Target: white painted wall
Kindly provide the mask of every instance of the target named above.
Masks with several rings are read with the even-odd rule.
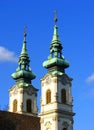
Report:
[[[36,116],[38,111],[37,104],[37,99],[36,92],[33,92],[32,94],[32,87],[30,88],[31,87],[26,87],[25,89],[22,87],[13,86],[9,91],[9,111],[12,112],[13,112],[13,101],[16,99],[18,103],[17,109],[17,113],[27,114],[31,115],[30,114],[35,116],[35,114]],[[26,102],[28,99],[31,99],[32,103],[32,107],[31,105],[32,109],[32,112],[31,113],[27,113]],[[16,87],[17,91],[15,93],[15,89]],[[22,104],[23,102],[23,106],[22,108]]]
[[[64,122],[68,124],[67,129],[69,130],[73,130],[73,124],[70,123],[72,119],[72,116],[64,114],[63,115],[63,111],[69,112],[72,113],[72,98],[71,87],[71,83],[68,83],[64,85],[62,82],[62,79],[63,77],[52,76],[48,74],[44,76],[41,80],[41,87],[42,91],[41,100],[41,111],[40,115],[41,119],[41,130],[47,130],[47,127],[50,130],[62,130],[65,126],[63,124]],[[61,101],[61,90],[64,89],[66,90],[67,100],[66,104],[62,104]],[[46,103],[46,93],[49,88],[51,91],[51,103],[47,104]],[[61,113],[56,112],[56,110],[61,110]],[[49,82],[47,81],[48,77],[50,78]],[[56,100],[56,96],[58,97]]]

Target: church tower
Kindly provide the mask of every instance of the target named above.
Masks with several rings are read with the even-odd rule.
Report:
[[[37,111],[38,111],[37,107],[37,103],[36,101],[37,97],[37,93],[38,89],[35,88],[32,84],[31,80],[35,79],[36,76],[32,73],[29,63],[30,63],[30,61],[27,50],[26,45],[26,29],[25,27],[24,34],[24,40],[23,42],[21,54],[20,54],[18,62],[18,68],[17,68],[15,73],[12,74],[12,78],[17,81],[16,82],[15,85],[11,86],[13,87],[9,89],[9,111],[12,112],[17,113],[30,115],[35,116],[37,116]]]
[[[41,98],[41,111],[40,115],[41,119],[41,130],[73,130],[73,117],[75,114],[73,113],[72,94],[71,90],[72,88],[72,78],[71,78],[66,74],[65,69],[69,67],[69,63],[67,62],[62,54],[62,50],[63,48],[60,40],[59,39],[58,32],[58,28],[56,24],[57,20],[56,15],[54,21],[55,19],[54,31],[52,41],[50,45],[50,55],[49,55],[47,60],[43,62],[43,67],[45,67],[48,71],[46,75],[41,79],[41,87],[42,91]]]

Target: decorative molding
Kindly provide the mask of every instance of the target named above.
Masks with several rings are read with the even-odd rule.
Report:
[[[45,80],[46,84],[52,83],[51,82],[51,76],[47,76]]]
[[[46,76],[45,74],[43,78],[41,78],[41,81],[45,80],[46,78],[50,76],[51,77],[53,76],[47,73]]]
[[[40,122],[41,124],[44,123],[44,119],[41,119]]]
[[[51,119],[54,121],[60,121],[59,117],[57,116],[55,116]]]
[[[70,124],[73,125],[74,124],[74,120],[72,120],[74,119],[70,120]]]
[[[40,103],[42,106],[42,96],[40,99]]]
[[[51,125],[52,125],[50,121],[48,121],[45,123],[46,129],[51,127]]]
[[[56,92],[54,97],[55,97],[57,103],[58,101],[58,93]]]
[[[71,88],[72,84],[71,81],[74,80],[67,75],[68,74],[63,74],[63,76],[61,78],[61,83],[64,85],[69,85]]]
[[[20,107],[21,113],[23,110],[23,106],[24,108],[23,103],[21,103]]]
[[[29,90],[25,92],[29,95],[32,95],[33,94],[31,90],[29,91]]]
[[[8,90],[11,91],[17,86],[15,85],[13,86]]]
[[[44,87],[44,83],[42,81],[41,86]]]
[[[68,111],[55,109],[54,110],[50,110],[45,112],[46,113],[40,113],[41,116],[49,114],[56,113],[62,114],[66,116],[74,116],[75,114],[75,113]]]
[[[58,120],[57,119],[57,117],[55,116],[51,119],[54,121]]]
[[[73,98],[72,95],[69,99],[70,104],[74,103],[73,102]]]
[[[23,94],[25,92],[22,90],[20,90],[20,94]]]
[[[61,124],[66,128],[68,128],[69,124],[65,121]]]
[[[12,95],[12,93],[10,93],[10,98]]]
[[[57,79],[52,80],[55,82],[53,83],[57,83]]]

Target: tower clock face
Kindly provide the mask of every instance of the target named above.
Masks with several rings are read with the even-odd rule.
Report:
[[[13,93],[14,91],[14,95],[15,94],[18,92],[17,87],[15,87]]]
[[[62,83],[65,85],[67,82],[67,80],[64,76],[62,79]]]
[[[51,82],[51,78],[49,77],[46,78],[46,83],[50,83]]]

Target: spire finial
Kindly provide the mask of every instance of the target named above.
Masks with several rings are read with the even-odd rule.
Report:
[[[56,23],[58,19],[57,20],[57,16],[56,13],[57,15],[57,10],[54,10],[54,22],[56,26]]]
[[[27,35],[26,32],[26,28],[27,28],[25,24],[24,26],[24,35],[25,39]]]

